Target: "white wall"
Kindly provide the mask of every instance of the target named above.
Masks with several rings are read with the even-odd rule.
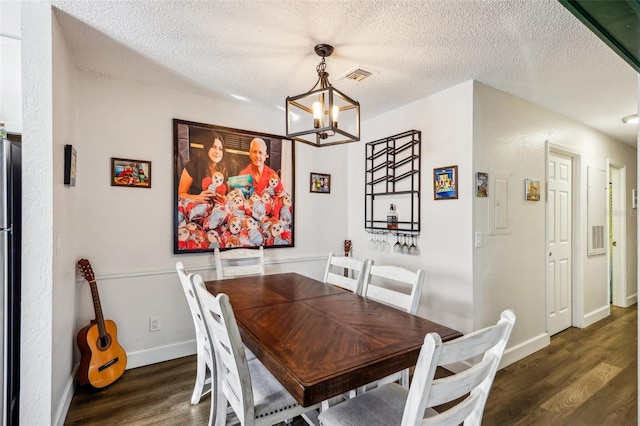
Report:
[[[540,179],[544,194],[546,141],[581,152],[581,174],[586,175],[587,164],[606,169],[607,158],[627,166],[627,188],[635,187],[636,164],[635,149],[569,119],[477,82],[470,81],[364,122],[362,139],[365,143],[411,129],[422,130],[422,231],[419,241],[421,255],[416,257],[368,250],[367,243],[371,236],[364,231],[364,143],[349,145],[349,200],[355,200],[348,205],[349,231],[356,258],[373,258],[375,263],[391,263],[414,269],[426,268],[427,278],[418,314],[466,332],[494,323],[503,309],[513,308],[518,316],[505,361],[511,363],[547,345],[550,337],[546,334],[546,243],[545,228],[546,206],[544,202],[528,202],[524,200],[524,178]],[[607,308],[606,256],[586,256],[586,246],[579,249],[579,280],[584,286],[583,310],[579,313],[584,325],[590,324]],[[490,198],[475,198],[475,175],[477,171],[503,173],[509,176],[510,234],[490,236],[488,227]],[[433,167],[459,165],[460,199],[434,202],[432,191]],[[636,283],[636,224],[630,214],[627,221],[627,246],[628,282]],[[586,179],[583,179],[579,196],[581,205],[586,205]],[[473,248],[475,231],[482,234],[482,248]],[[580,212],[580,222],[586,226],[586,208]]]
[[[129,354],[129,367],[165,360],[195,352],[193,324],[174,270],[175,262],[181,260],[188,270],[201,272],[205,278],[212,277],[213,258],[211,254],[173,255],[173,135],[172,118],[268,133],[283,134],[284,120],[281,110],[221,99],[215,99],[82,72],[79,76],[79,122],[77,139],[85,141],[78,152],[76,195],[80,213],[77,222],[78,254],[89,259],[96,274],[105,317],[118,323],[118,339]],[[295,248],[266,249],[267,272],[295,270],[317,278],[321,277],[328,251],[339,251],[347,235],[345,203],[347,194],[346,159],[342,149],[324,150],[296,143],[295,216]],[[110,187],[110,157],[142,159],[152,161],[152,189]],[[79,300],[76,330],[93,318],[93,306],[88,285],[78,282]],[[310,171],[332,173],[333,185],[330,195],[309,193],[308,183]],[[162,331],[150,333],[148,323],[150,315],[161,315]]]
[[[425,269],[427,273],[418,314],[464,332],[473,331],[473,287],[471,239],[472,193],[470,189],[472,162],[472,97],[473,83],[469,81],[366,121],[362,122],[362,143],[349,144],[349,203],[348,207],[349,235],[353,243],[354,257],[369,258],[380,264],[389,263],[412,269]],[[413,256],[368,250],[367,244],[370,235],[365,232],[363,207],[365,179],[365,143],[413,129],[421,130],[421,234],[417,241],[421,252],[420,256]],[[433,168],[458,164],[459,200],[435,200],[433,196]],[[401,221],[403,212],[399,212]]]
[[[23,177],[22,306],[20,423],[26,425],[46,425],[52,422],[52,389],[60,386],[52,383],[53,366],[53,336],[52,331],[53,287],[60,284],[54,281],[53,266],[53,226],[54,212],[53,139],[52,12],[49,4],[38,2],[23,2],[22,45],[23,80],[23,137],[22,141]],[[70,344],[70,342],[55,342],[59,344]]]
[[[78,235],[76,224],[81,211],[78,204],[75,188],[63,185],[64,169],[64,144],[72,144],[76,150],[81,150],[85,141],[76,137],[78,106],[77,88],[78,72],[73,62],[60,25],[53,14],[52,30],[53,70],[53,192],[54,199],[53,228],[53,310],[52,332],[54,342],[52,360],[55,367],[52,371],[52,403],[54,420],[64,413],[71,401],[73,390],[72,374],[77,360],[74,360],[76,311],[76,261],[78,257]]]
[[[546,142],[580,154],[580,179],[576,184],[579,189],[575,195],[579,200],[577,229],[578,241],[576,265],[579,273],[575,278],[576,286],[582,285],[584,293],[582,312],[577,312],[582,320],[581,325],[588,325],[608,312],[608,284],[606,255],[587,256],[586,243],[586,191],[587,187],[586,176],[587,165],[606,170],[607,158],[623,164],[627,167],[627,203],[630,207],[630,189],[635,187],[636,163],[636,150],[632,147],[612,139],[581,124],[508,94],[475,82],[474,87],[474,172],[498,170],[510,174],[509,201],[512,208],[509,218],[511,231],[509,235],[487,236],[488,224],[489,198],[474,198],[474,230],[484,233],[483,247],[474,249],[474,283],[477,305],[477,324],[481,326],[494,322],[496,316],[503,307],[512,307],[519,316],[511,338],[511,345],[538,338],[538,342],[529,342],[534,346],[546,340],[546,276],[545,267],[547,255],[545,230],[546,208],[544,198],[539,202],[524,201],[524,178],[540,179],[542,195],[546,193],[545,180]],[[633,215],[627,215],[627,248],[628,282],[636,283],[636,225]],[[629,295],[636,294],[634,287],[629,287]]]

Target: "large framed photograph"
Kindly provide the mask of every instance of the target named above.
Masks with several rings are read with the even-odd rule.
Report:
[[[434,169],[434,200],[454,199],[458,199],[458,179],[457,175],[458,169],[458,165],[454,166],[449,166]]]
[[[331,178],[330,174],[325,174],[321,173],[311,172],[310,175],[310,192],[315,193],[325,193],[327,194],[331,192],[331,185],[330,178]]]
[[[210,252],[218,248],[222,250],[243,247],[294,247],[294,142],[280,136],[207,124],[173,119],[174,139],[174,254]]]
[[[111,158],[111,186],[123,186],[145,188],[151,188],[151,161],[117,158]]]

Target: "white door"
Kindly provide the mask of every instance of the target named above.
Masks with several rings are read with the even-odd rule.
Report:
[[[570,157],[551,152],[549,156],[548,179],[548,204],[549,232],[547,293],[548,297],[548,331],[551,336],[571,326],[572,316],[572,272],[572,233],[571,229],[572,207],[572,161]]]
[[[624,193],[624,168],[611,164],[609,166],[609,268],[610,302],[617,306],[628,307],[625,284],[626,280],[625,246],[626,248],[625,234],[626,230],[624,222],[626,205],[622,196]]]

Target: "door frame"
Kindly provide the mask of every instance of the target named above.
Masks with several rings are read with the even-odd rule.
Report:
[[[559,145],[550,143],[547,139],[545,153],[545,238],[546,246],[545,259],[549,251],[549,225],[548,190],[549,164],[550,152],[571,157],[572,163],[571,190],[572,194],[571,207],[571,242],[572,246],[571,255],[571,280],[572,326],[582,328],[584,323],[583,308],[583,260],[580,255],[583,245],[581,234],[580,206],[582,193],[577,189],[581,188],[582,153],[578,151]],[[545,294],[546,298],[545,307],[545,331],[549,333],[549,308],[548,304],[549,282],[549,271],[548,262],[545,262]]]
[[[626,284],[626,255],[625,257],[627,243],[626,232],[626,165],[621,163],[607,158],[607,176],[608,182],[611,182],[611,169],[616,169],[618,174],[618,186],[617,190],[619,194],[617,198],[618,202],[617,205],[613,205],[613,212],[608,211],[607,220],[611,217],[612,213],[619,212],[619,216],[613,215],[613,221],[618,225],[616,235],[620,238],[616,238],[617,248],[615,252],[620,266],[618,273],[620,278],[616,286],[614,280],[613,294],[608,294],[608,298],[615,306],[628,307]],[[611,266],[609,261],[607,261],[607,277],[611,277]],[[607,246],[607,260],[609,260],[610,254],[610,242]],[[611,195],[609,184],[607,187],[607,201]],[[610,286],[607,285],[608,293],[611,291]],[[607,209],[609,209],[609,203],[607,202]]]

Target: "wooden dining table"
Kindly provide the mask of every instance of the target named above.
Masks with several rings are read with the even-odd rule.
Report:
[[[362,297],[297,273],[275,274],[209,281],[204,283],[211,294],[226,293],[229,297],[244,343],[302,406],[309,406],[415,365],[426,333],[435,332],[445,341],[461,336],[460,332],[428,320]]]

